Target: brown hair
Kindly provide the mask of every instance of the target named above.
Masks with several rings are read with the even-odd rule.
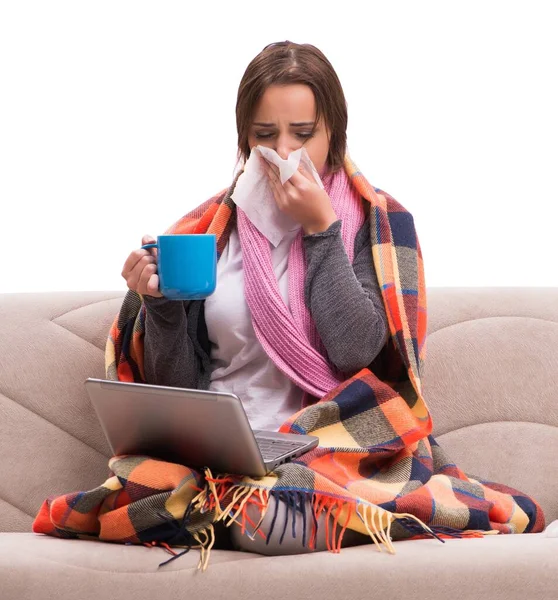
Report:
[[[327,161],[328,169],[333,173],[342,168],[346,150],[347,108],[345,97],[338,77],[331,64],[321,51],[311,44],[299,44],[287,41],[268,44],[249,64],[241,80],[238,91],[236,107],[236,117],[238,137],[238,160],[247,160],[250,154],[248,139],[252,119],[257,103],[269,85],[285,85],[299,83],[308,85],[312,90],[316,104],[316,118],[312,134],[322,114],[331,134]]]

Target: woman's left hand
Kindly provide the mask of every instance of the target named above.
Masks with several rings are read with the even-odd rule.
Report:
[[[333,223],[338,219],[332,207],[330,199],[326,191],[317,184],[310,172],[301,164],[296,172],[285,183],[281,184],[279,170],[277,166],[260,157],[265,170],[269,179],[276,203],[281,211],[289,215],[292,219],[301,224],[306,235],[325,231]]]

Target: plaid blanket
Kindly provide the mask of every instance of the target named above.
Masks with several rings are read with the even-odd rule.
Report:
[[[394,553],[393,541],[424,536],[447,537],[479,537],[488,533],[538,532],[544,528],[544,514],[535,500],[511,487],[467,476],[448,458],[432,436],[432,420],[421,390],[421,377],[426,351],[427,310],[422,254],[411,214],[389,194],[371,186],[348,155],[344,167],[351,181],[370,206],[372,255],[392,336],[370,366],[351,377],[313,405],[307,406],[284,423],[280,431],[319,436],[319,447],[276,470],[261,480],[202,471],[142,456],[113,457],[108,464],[112,475],[96,489],[46,499],[35,520],[32,530],[53,536],[160,545],[176,556],[175,546],[202,548],[200,567],[205,568],[214,539],[213,524],[219,521],[239,526],[249,535],[265,535],[248,516],[247,506],[257,505],[263,518],[271,496],[288,503],[287,520],[304,511],[307,499],[311,500],[312,514],[304,521],[303,542],[312,548],[316,539],[317,517],[325,510],[335,523],[327,533],[329,550],[339,551],[346,528],[368,534],[377,547]],[[141,296],[129,290],[113,324],[106,348],[107,378],[143,383],[143,341],[145,310]],[[235,219],[235,207],[230,197],[238,176],[232,184],[175,223],[169,233],[215,233],[220,257]],[[283,536],[289,532],[288,524],[274,521],[273,527],[281,527]]]

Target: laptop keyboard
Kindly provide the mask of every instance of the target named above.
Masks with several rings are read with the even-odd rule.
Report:
[[[256,437],[256,440],[260,449],[264,461],[268,461],[276,459],[285,454],[294,452],[294,451],[305,446],[307,442],[299,442],[292,440],[283,440],[275,438]]]

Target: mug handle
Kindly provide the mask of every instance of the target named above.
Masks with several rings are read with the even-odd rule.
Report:
[[[157,248],[157,243],[149,243],[151,244],[146,244],[141,246],[141,249]]]

